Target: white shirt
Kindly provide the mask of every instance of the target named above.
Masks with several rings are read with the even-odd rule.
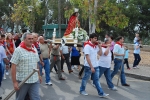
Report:
[[[97,54],[99,50],[99,48],[97,45],[96,48],[91,47],[90,45],[86,45],[84,48],[84,52],[85,56],[88,54],[91,62],[93,66],[94,67],[98,67],[98,63]],[[86,66],[90,67],[86,59],[86,56],[84,60],[86,60],[84,62],[84,66]]]
[[[16,79],[19,81],[23,81],[29,74],[33,72],[33,69],[37,69],[37,63],[39,62],[39,58],[36,48],[33,49],[37,52],[36,53],[30,52],[20,47],[19,47],[17,48],[16,48],[14,52],[10,62],[16,65],[17,65],[16,68]],[[38,75],[38,73],[36,72],[25,82],[28,83],[34,83],[38,81],[39,80]]]
[[[62,50],[63,55],[64,54],[68,54],[69,52],[69,47],[67,46],[62,46],[61,45],[60,50]]]
[[[100,68],[101,67],[110,68],[111,66],[111,54],[110,49],[108,55],[107,56],[105,55],[104,54],[107,48],[102,47],[102,55],[100,56],[99,63]]]

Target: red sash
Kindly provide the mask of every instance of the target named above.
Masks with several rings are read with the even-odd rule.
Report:
[[[122,49],[123,44],[119,42],[117,42],[115,43],[121,46]]]
[[[89,45],[94,48],[96,48],[97,44],[98,45],[97,41],[95,44],[93,44],[89,41],[88,41],[84,43],[84,47],[87,45]]]
[[[31,49],[26,47],[25,43],[23,42],[21,42],[20,45],[20,47],[30,52],[30,51],[34,53],[36,53],[35,49],[34,51],[34,47],[33,44]]]

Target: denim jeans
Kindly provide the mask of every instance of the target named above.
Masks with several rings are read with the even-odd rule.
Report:
[[[3,75],[3,69],[1,63],[0,64],[0,86],[1,88],[1,84]]]
[[[2,78],[4,76],[5,68],[5,64],[3,60],[2,60],[1,64],[2,68]]]
[[[82,79],[81,87],[80,88],[80,92],[85,91],[86,86],[87,82],[91,75],[92,74],[91,69],[90,67],[86,66],[84,66],[84,73],[85,71],[84,76]],[[104,93],[101,87],[99,80],[99,67],[95,67],[97,68],[93,68],[95,69],[95,73],[93,73],[93,81],[95,85],[99,95],[103,95]]]
[[[136,67],[139,63],[141,60],[141,58],[139,54],[135,54],[134,52],[134,57],[135,59],[133,65],[133,67]]]
[[[40,75],[42,75],[42,68],[44,68],[45,72],[45,81],[46,83],[50,82],[50,63],[48,58],[43,60],[44,64],[44,65],[43,67],[40,63]]]
[[[104,73],[105,79],[106,77],[107,84],[109,88],[113,88],[114,86],[114,84],[112,82],[110,70],[110,68],[101,67],[100,65],[99,70],[100,68],[100,72],[99,79]]]
[[[117,74],[119,69],[122,67],[121,73],[120,76],[121,80],[121,84],[126,84],[126,80],[124,70],[124,65],[123,61],[118,59],[114,59],[114,69],[112,73],[111,74],[111,78],[112,78]]]

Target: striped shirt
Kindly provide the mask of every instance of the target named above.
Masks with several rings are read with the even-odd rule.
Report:
[[[36,48],[34,48],[36,52],[37,53],[30,52],[20,47],[19,47],[17,48],[16,48],[14,52],[10,62],[16,65],[16,79],[19,81],[23,81],[29,74],[33,72],[33,69],[37,69],[37,63],[39,60],[39,58]],[[38,74],[37,72],[33,74],[26,82],[27,83],[34,83],[38,81]]]

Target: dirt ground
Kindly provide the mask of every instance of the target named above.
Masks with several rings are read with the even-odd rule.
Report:
[[[140,55],[141,57],[141,61],[139,65],[142,66],[149,66],[150,68],[150,52],[142,51],[141,51]],[[130,50],[129,57],[129,63],[132,64],[133,64],[134,60],[133,50]],[[131,67],[132,67],[132,66],[131,65]]]

